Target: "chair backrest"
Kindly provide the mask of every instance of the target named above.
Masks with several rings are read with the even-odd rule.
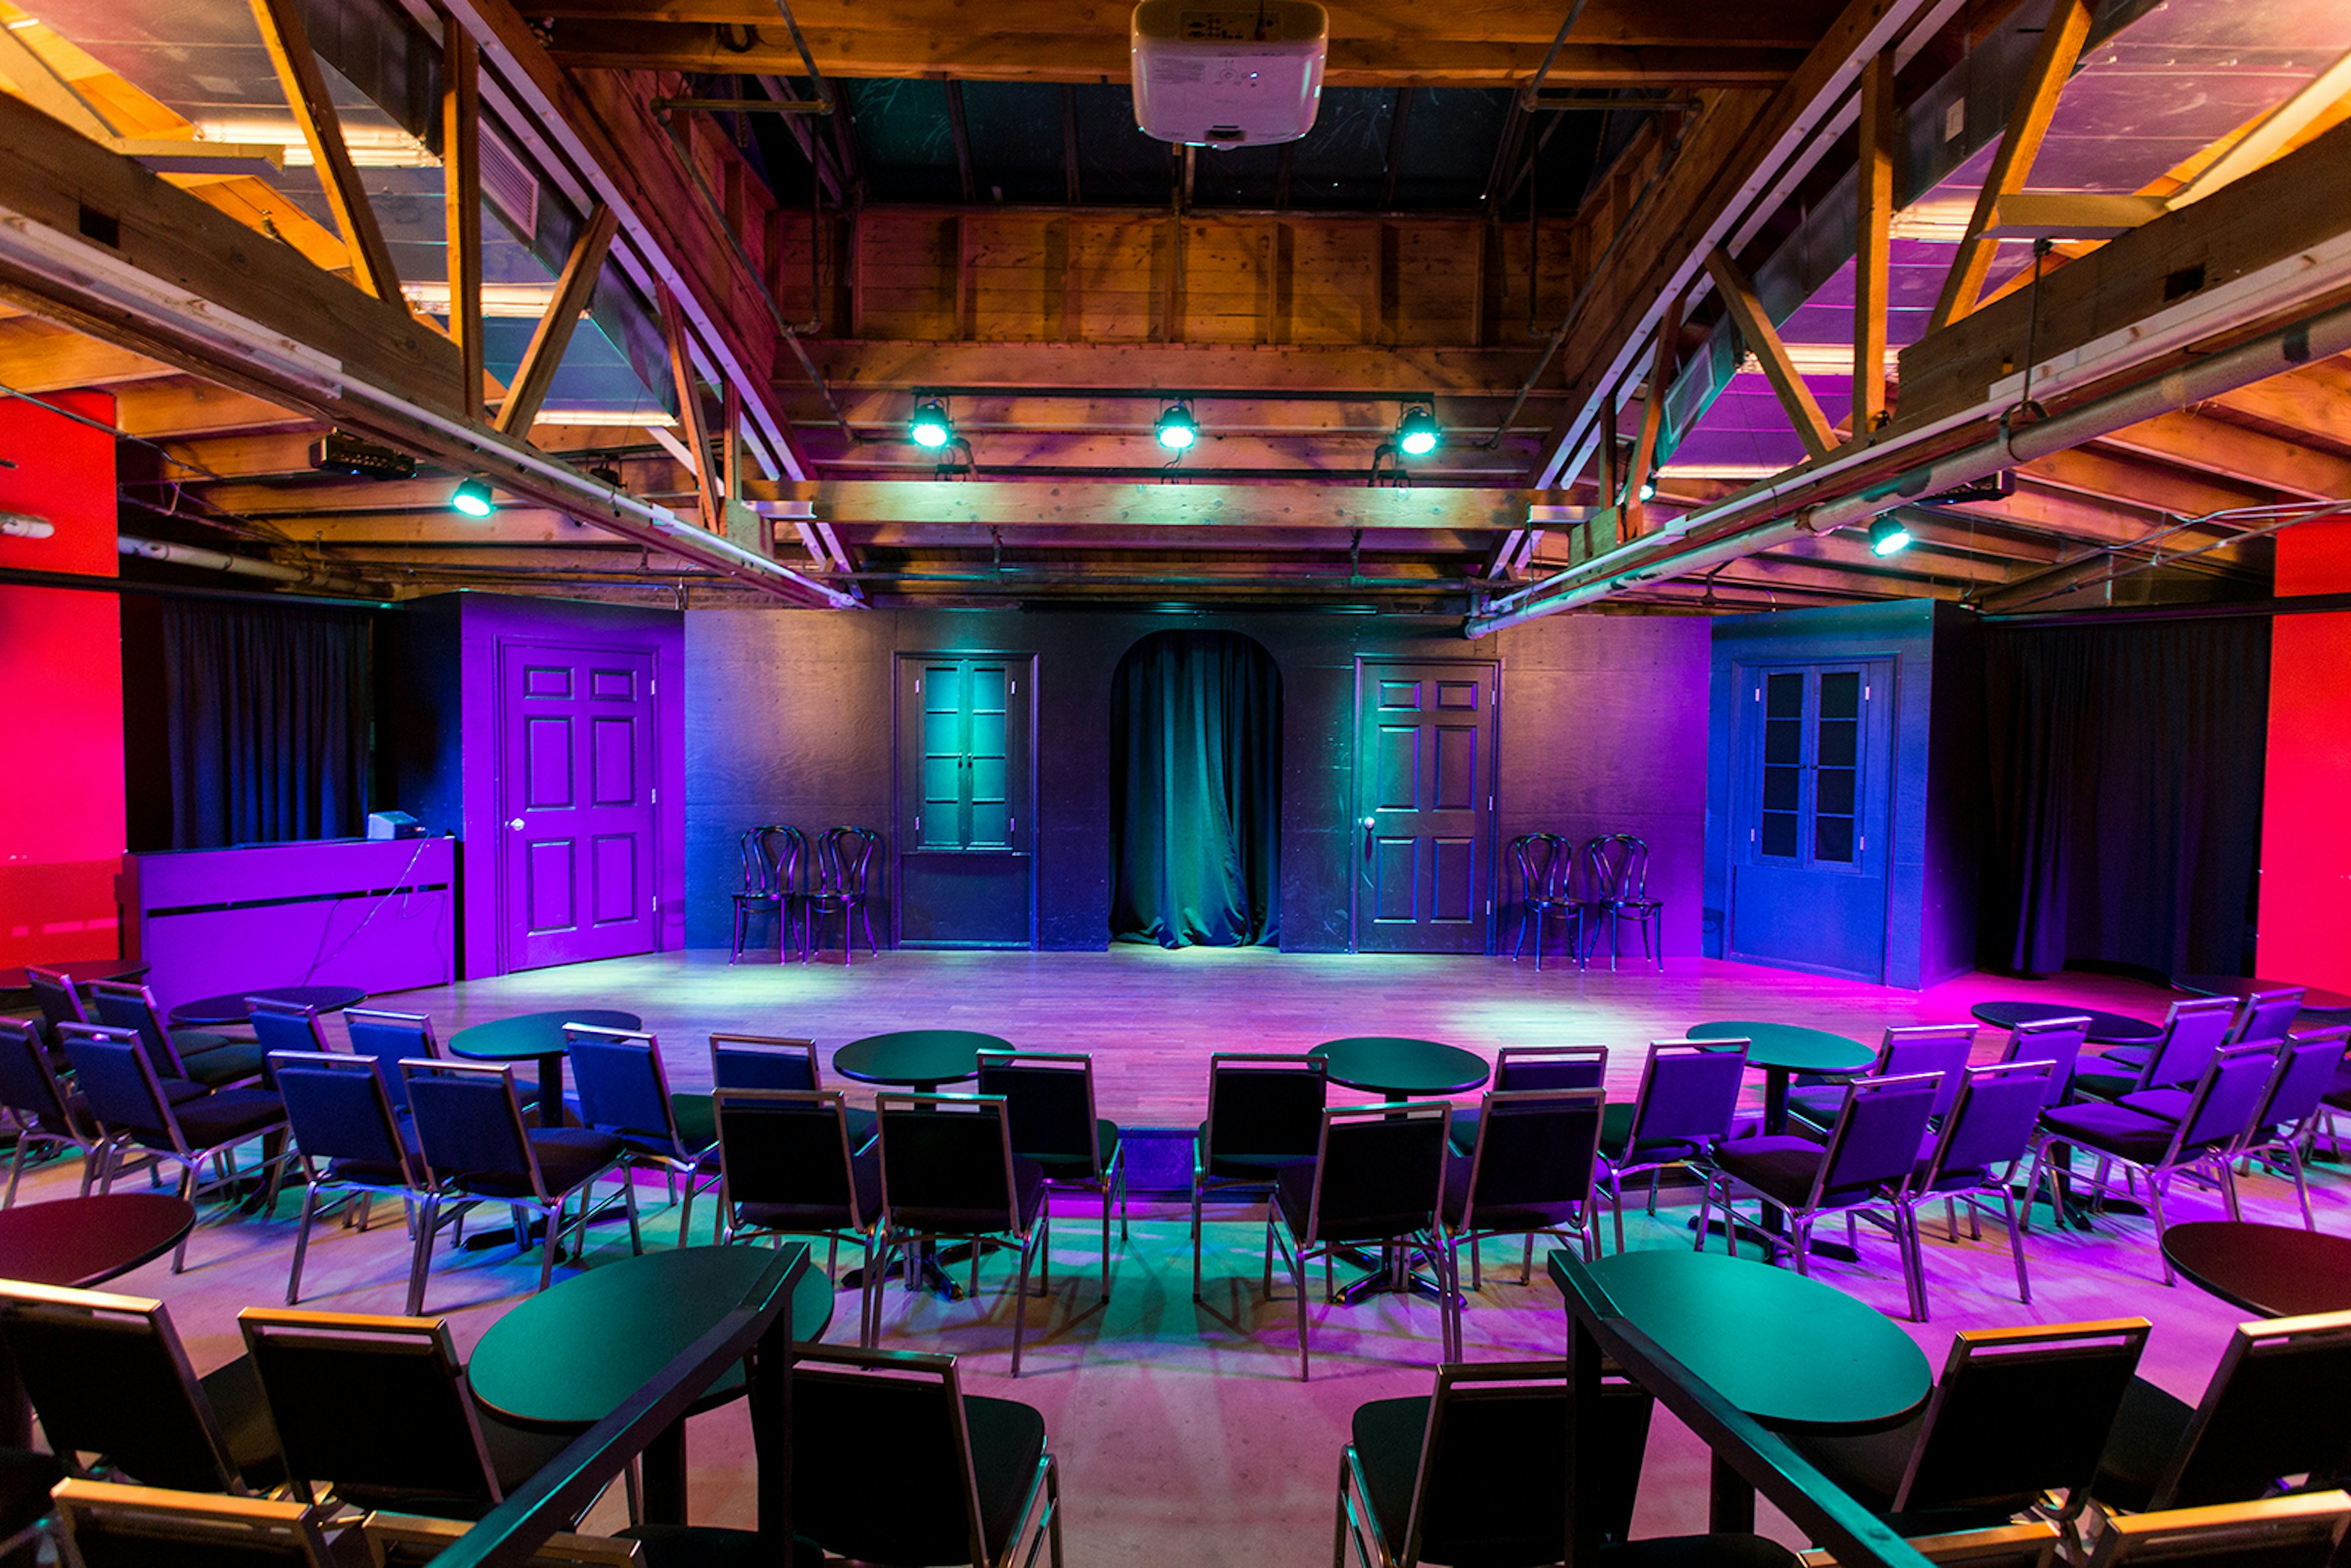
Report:
[[[1565,1089],[1604,1088],[1609,1051],[1604,1045],[1566,1045],[1545,1047],[1503,1047],[1497,1053],[1490,1087],[1497,1092]]]
[[[2152,1048],[2138,1082],[2141,1089],[2181,1086],[2194,1082],[2203,1074],[2214,1052],[2226,1040],[2235,1023],[2238,1003],[2231,998],[2199,998],[2173,1003],[2161,1036]]]
[[[368,1058],[335,1052],[273,1051],[269,1056],[277,1092],[285,1106],[289,1131],[305,1166],[315,1174],[328,1161],[356,1161],[386,1166],[404,1183],[412,1183],[422,1174],[411,1168],[394,1112],[375,1062]]]
[[[747,1204],[846,1210],[852,1228],[864,1229],[875,1217],[862,1212],[851,1168],[851,1145],[841,1093],[836,1091],[781,1091],[720,1088],[713,1095],[726,1200],[738,1211]]]
[[[1573,844],[1557,833],[1531,833],[1519,836],[1508,846],[1520,879],[1520,903],[1541,898],[1554,900],[1562,897],[1573,857]]]
[[[887,1091],[876,1097],[883,1202],[894,1226],[916,1230],[964,1234],[1020,1230],[1008,1122],[1001,1096],[904,1094]]]
[[[162,1563],[179,1568],[334,1568],[335,1560],[317,1510],[300,1503],[250,1497],[232,1497],[74,1479],[61,1482],[53,1494],[56,1515],[68,1545],[62,1560],[82,1568],[147,1568]]]
[[[1936,1025],[1891,1027],[1886,1030],[1875,1075],[1896,1076],[1931,1071],[1941,1076],[1933,1114],[1938,1117],[1948,1114],[1956,1100],[1979,1030],[1973,1023]]]
[[[1452,1105],[1442,1101],[1325,1109],[1323,1113],[1305,1238],[1308,1242],[1395,1237],[1433,1228],[1441,1205]]]
[[[2351,1042],[2351,1025],[2340,1025],[2288,1037],[2284,1043],[2262,1107],[2254,1119],[2255,1136],[2282,1136],[2302,1128],[2321,1107],[2337,1071],[2345,1063],[2347,1042]]]
[[[779,835],[783,830],[778,825],[763,825],[747,829],[738,835],[738,852],[742,866],[742,894],[759,898],[775,897],[781,890]]]
[[[246,998],[249,1023],[266,1057],[282,1051],[323,1052],[330,1050],[316,1008],[260,997]]]
[[[1563,1362],[1462,1362],[1440,1365],[1428,1407],[1403,1538],[1393,1542],[1398,1563],[1555,1563],[1566,1556],[1566,1513],[1563,1491],[1571,1397]],[[1597,1504],[1610,1514],[1600,1522],[1603,1540],[1622,1539],[1629,1526],[1655,1400],[1643,1390],[1612,1384],[1603,1395]]]
[[[178,1146],[178,1129],[148,1051],[137,1034],[130,1030],[93,1025],[66,1024],[57,1030],[75,1071],[76,1086],[101,1129],[164,1139]]]
[[[2069,1092],[2080,1054],[2085,1043],[2091,1019],[2085,1015],[2066,1015],[2022,1022],[2013,1026],[2001,1059],[2003,1064],[2041,1060],[2053,1064],[2044,1110],[2062,1103]]]
[[[227,1446],[163,1303],[147,1299],[0,1281],[0,1344],[13,1362],[52,1450],[71,1471],[88,1473],[82,1457],[92,1456],[133,1479],[153,1486],[215,1492],[233,1490],[238,1475]]]
[[[2212,1568],[2323,1568],[2334,1562],[2351,1516],[2351,1497],[2339,1490],[2277,1497],[2224,1506],[2186,1509],[2111,1518],[2105,1525],[2088,1561],[2089,1568],[2114,1568],[2119,1564],[2209,1565]]]
[[[30,1019],[0,1019],[0,1107],[18,1113],[50,1133],[83,1134],[69,1113],[66,1097],[56,1078],[38,1025]]]
[[[90,1009],[99,1024],[135,1031],[151,1054],[160,1074],[181,1078],[188,1076],[151,990],[142,983],[99,980],[87,986]]]
[[[406,1086],[398,1064],[410,1060],[439,1060],[441,1053],[429,1016],[375,1009],[350,1009],[342,1014],[353,1052],[375,1060],[394,1109],[407,1111]]]
[[[1469,1202],[1463,1219],[1473,1229],[1480,1208],[1589,1205],[1597,1166],[1596,1153],[1605,1105],[1605,1091],[1597,1088],[1489,1092],[1483,1098],[1470,1174]]]
[[[1596,837],[1570,847],[1563,894],[1571,903],[1591,905],[1610,895],[1612,868],[1606,851],[1607,840]]]
[[[805,1039],[713,1032],[709,1037],[714,1087],[803,1092],[812,1092],[822,1088],[814,1040]]]
[[[440,1061],[407,1061],[400,1063],[417,1137],[431,1184],[465,1186],[483,1181],[517,1183],[542,1199],[548,1196],[524,1125],[511,1066]]]
[[[2064,1492],[2064,1517],[2071,1518],[2085,1504],[2099,1462],[2152,1328],[2146,1319],[2131,1318],[2017,1328],[1964,1331],[1955,1335],[1893,1502],[1896,1512],[1951,1509],[2001,1509],[2019,1512],[2046,1492]]]
[[[2270,1082],[2279,1070],[2280,1044],[2275,1041],[2257,1041],[2217,1049],[2191,1096],[2188,1109],[2180,1122],[2177,1146],[2181,1155],[2237,1143],[2252,1132],[2265,1102]]]
[[[68,972],[27,965],[26,971],[28,988],[32,990],[46,1022],[52,1027],[64,1022],[89,1022],[89,1016],[74,981]]]
[[[2249,993],[2240,1006],[2230,1038],[2231,1044],[2287,1037],[2304,1004],[2306,988],[2289,987]]]
[[[879,1563],[984,1565],[989,1562],[963,1396],[953,1356],[816,1343],[795,1346],[791,1399],[793,1527],[795,1533],[817,1542],[831,1554]]]
[[[1750,1042],[1743,1039],[1691,1041],[1656,1041],[1650,1044],[1636,1097],[1627,1153],[1637,1157],[1641,1150],[1667,1145],[1703,1149],[1729,1135],[1733,1125]]]
[[[1938,1134],[1923,1191],[1946,1180],[1965,1177],[1977,1182],[1994,1180],[1995,1174],[2008,1171],[2029,1152],[2041,1112],[2047,1103],[2048,1085],[2056,1065],[2046,1061],[2025,1061],[1966,1069],[1959,1093]]]
[[[298,1493],[310,1501],[313,1483],[331,1481],[339,1495],[390,1499],[400,1495],[495,1503],[502,1498],[463,1368],[444,1320],[249,1308],[239,1313],[238,1324],[267,1405],[289,1475]]]
[[[2237,1326],[2201,1400],[2150,1500],[2154,1508],[2180,1508],[2243,1501],[2267,1493],[2278,1478],[2306,1475],[2322,1483],[2335,1480],[2351,1465],[2351,1312],[2243,1322]]]
[[[861,826],[843,825],[826,830],[817,841],[819,891],[861,898],[867,895],[870,868],[881,841],[878,833]]]
[[[468,1522],[380,1511],[370,1512],[358,1526],[369,1551],[370,1568],[427,1568],[475,1526]],[[541,1543],[525,1562],[546,1568],[622,1568],[646,1560],[643,1543],[628,1538],[591,1536],[559,1531]]]
[[[1325,1065],[1320,1057],[1219,1052],[1212,1055],[1203,1151],[1207,1158],[1242,1156],[1305,1158],[1313,1155],[1318,1147],[1328,1082]]]
[[[1979,1529],[1909,1538],[1904,1543],[1932,1563],[1973,1568],[2050,1568],[2064,1542],[2064,1531],[2044,1519],[2022,1523],[2006,1523]],[[1798,1554],[1802,1568],[1839,1568],[1839,1561],[1831,1551],[1816,1549]]]
[[[563,1034],[579,1098],[582,1123],[601,1132],[668,1140],[674,1147],[680,1137],[656,1038],[651,1032],[616,1030],[573,1023],[564,1025]]]
[[[1846,1085],[1844,1103],[1831,1133],[1815,1183],[1814,1202],[1850,1200],[1861,1194],[1906,1186],[1913,1176],[1940,1086],[1940,1074],[1930,1072],[1854,1080]]]
[[[1604,846],[1603,853],[1609,877],[1606,896],[1616,899],[1639,900],[1646,897],[1646,879],[1650,859],[1650,850],[1644,841],[1632,834],[1617,833],[1599,841]]]
[[[1087,1159],[1095,1176],[1102,1172],[1092,1058],[1082,1053],[979,1051],[977,1092],[1004,1098],[1013,1149],[1018,1155],[1040,1158]]]

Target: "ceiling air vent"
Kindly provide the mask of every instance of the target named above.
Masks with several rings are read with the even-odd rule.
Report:
[[[538,178],[502,135],[487,123],[483,124],[478,144],[480,181],[489,200],[513,229],[517,238],[527,244],[536,235],[538,191]]]

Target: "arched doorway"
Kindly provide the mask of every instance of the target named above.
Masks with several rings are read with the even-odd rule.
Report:
[[[1262,646],[1238,632],[1170,631],[1147,635],[1128,651],[1113,678],[1111,761],[1111,937],[1166,946],[1273,945],[1279,937],[1281,687],[1279,667]]]

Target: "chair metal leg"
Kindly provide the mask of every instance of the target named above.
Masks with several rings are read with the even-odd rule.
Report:
[[[2019,1287],[2021,1302],[2030,1305],[2029,1280],[2018,1214],[2013,1197],[2004,1185],[2001,1189],[2011,1240]]]
[[[1019,1268],[1012,1297],[1014,1305],[1013,1342],[1010,1375],[1016,1378],[1019,1375],[1028,1301],[1028,1284],[1031,1260],[1041,1245],[1045,1232],[1041,1227],[1032,1237],[1021,1239]]]
[[[408,1316],[421,1315],[423,1309],[433,1239],[437,1227],[439,1198],[428,1193],[421,1200],[412,1250],[409,1288],[405,1310]]]
[[[1111,1297],[1111,1241],[1110,1237],[1113,1200],[1110,1184],[1104,1183],[1102,1191],[1102,1249],[1101,1267],[1102,1300],[1106,1305]]]
[[[1292,1257],[1292,1269],[1296,1312],[1300,1372],[1301,1382],[1309,1380],[1308,1314],[1303,1246]],[[1329,1260],[1326,1253],[1326,1269]]]
[[[2158,1256],[2162,1264],[2163,1281],[2168,1287],[2176,1284],[2176,1275],[2168,1255],[2162,1246],[2167,1227],[2163,1206],[2164,1188],[2167,1184],[2150,1170],[2147,1199],[2148,1207],[2155,1227]]]
[[[2283,1148],[2289,1161],[2299,1204],[2306,1230],[2315,1232],[2314,1220],[2300,1150],[2289,1143]]]
[[[315,1215],[319,1189],[318,1182],[307,1184],[293,1250],[286,1303],[289,1308],[298,1304],[299,1285],[311,1227]]]
[[[542,1211],[546,1223],[542,1249],[541,1274],[538,1289],[542,1293],[549,1287],[554,1259],[559,1248],[563,1226],[564,1199],[559,1197],[551,1211]],[[518,1221],[517,1228],[518,1238],[527,1238],[528,1227]]]
[[[1714,1183],[1710,1177],[1702,1186],[1701,1204],[1695,1229],[1694,1250],[1703,1252],[1712,1205]],[[1731,1212],[1727,1191],[1725,1197],[1726,1232],[1730,1255],[1736,1257],[1735,1215]],[[1619,1255],[1625,1251],[1621,1228],[1621,1208],[1620,1205],[1618,1243]]]
[[[1196,1302],[1203,1300],[1201,1286],[1202,1266],[1202,1195],[1200,1183],[1196,1178],[1193,1184],[1191,1213],[1193,1278],[1192,1296]]]
[[[638,1208],[633,1181],[629,1168],[624,1165],[620,1169],[625,1209],[628,1221],[633,1255],[642,1256],[643,1251]],[[583,1189],[581,1201],[582,1214],[580,1228],[580,1242],[583,1252],[585,1246],[585,1227],[587,1220],[587,1195]]]

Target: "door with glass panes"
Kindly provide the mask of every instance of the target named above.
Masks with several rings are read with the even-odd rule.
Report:
[[[1034,945],[1034,811],[1032,754],[1036,695],[1034,654],[1024,653],[899,653],[897,662],[895,889],[896,942],[907,947],[1027,947]]]
[[[1875,980],[1883,979],[1890,841],[1891,726],[1894,711],[1894,661],[1883,659],[1833,664],[1739,665],[1735,673],[1736,712],[1731,764],[1732,827],[1726,954],[1734,958]]]

